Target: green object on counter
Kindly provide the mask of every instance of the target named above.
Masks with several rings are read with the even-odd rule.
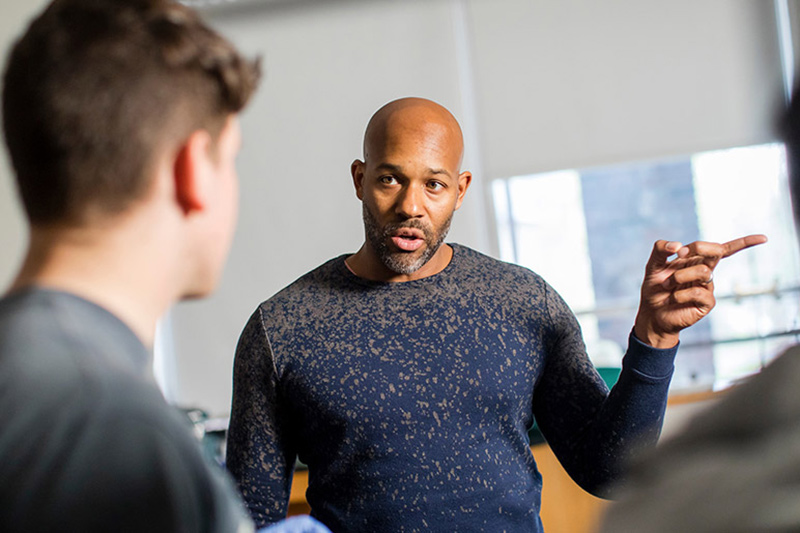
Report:
[[[612,388],[617,381],[621,372],[621,368],[617,367],[597,367],[596,369],[608,387]],[[534,423],[528,434],[531,445],[541,444],[547,441],[542,434],[535,420]]]

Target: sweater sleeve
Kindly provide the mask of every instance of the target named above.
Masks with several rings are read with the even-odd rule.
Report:
[[[547,287],[547,309],[551,325],[545,333],[546,362],[544,371],[534,393],[534,414],[545,438],[569,475],[585,490],[600,497],[607,497],[610,489],[620,484],[623,470],[632,456],[642,448],[654,445],[660,435],[677,347],[663,350],[653,348],[641,342],[631,333],[620,377],[610,393],[588,357],[577,321],[567,305],[552,288]]]
[[[240,336],[234,363],[233,397],[226,455],[227,466],[237,483],[247,508],[259,528],[285,518],[287,510],[296,452],[291,443],[289,427],[280,402],[279,379],[277,368],[262,319],[262,312],[260,308],[251,317]]]

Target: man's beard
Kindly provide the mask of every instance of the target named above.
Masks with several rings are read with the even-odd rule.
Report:
[[[364,222],[366,238],[373,250],[375,250],[384,266],[395,273],[408,275],[414,273],[427,263],[435,254],[443,242],[448,232],[452,218],[452,213],[438,231],[416,219],[409,219],[401,223],[389,224],[379,229],[377,221],[366,204],[362,204],[362,217]],[[414,252],[391,252],[388,243],[392,235],[400,228],[413,228],[422,231],[424,235],[425,246],[421,254],[417,256]]]

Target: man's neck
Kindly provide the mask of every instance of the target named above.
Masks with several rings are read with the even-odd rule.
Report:
[[[414,272],[409,274],[400,274],[388,268],[381,260],[377,253],[365,242],[357,252],[346,259],[345,264],[352,273],[359,277],[373,281],[388,282],[405,282],[418,280],[438,274],[448,266],[453,256],[453,248],[446,244],[442,244],[433,256],[424,265]]]
[[[140,236],[137,242],[131,239],[126,230],[47,229],[33,228],[25,262],[10,290],[15,291],[26,287],[39,286],[69,292],[103,307],[127,324],[146,346],[152,346],[157,321],[173,301],[165,272],[165,265],[156,259],[158,255],[146,256],[142,249],[146,237]]]

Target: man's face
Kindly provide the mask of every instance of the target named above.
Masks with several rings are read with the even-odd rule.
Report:
[[[408,275],[417,272],[435,255],[446,237],[454,211],[459,207],[466,187],[464,176],[459,175],[461,145],[453,146],[452,133],[440,124],[432,123],[412,128],[395,128],[371,148],[365,162],[354,162],[353,171],[358,196],[362,200],[366,242],[387,269],[395,273]]]

